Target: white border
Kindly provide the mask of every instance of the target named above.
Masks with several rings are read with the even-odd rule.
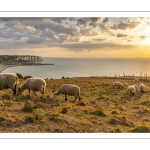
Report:
[[[85,11],[77,12],[72,11],[70,12],[67,11],[63,12],[59,11],[55,12],[57,11],[53,11],[49,12],[51,11],[36,12],[32,12],[30,11],[26,12],[20,11],[22,12],[2,12],[1,10],[0,15],[0,17],[150,17],[150,10],[149,12],[147,11],[139,11],[141,12],[132,11],[128,12],[122,11],[118,12],[120,11],[110,12],[112,11],[93,11],[89,12]]]

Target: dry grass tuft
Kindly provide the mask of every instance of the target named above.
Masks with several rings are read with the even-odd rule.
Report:
[[[91,114],[102,117],[106,117],[107,116],[102,108],[98,108],[100,109],[97,109]]]
[[[67,108],[63,108],[62,111],[63,114],[65,114],[69,111],[68,110]]]
[[[34,103],[32,101],[28,100],[28,101],[24,103],[24,108],[22,109],[26,112],[29,112],[33,111],[34,107]]]
[[[135,128],[134,129],[129,131],[129,132],[138,133],[150,133],[150,128],[145,126],[139,126]]]

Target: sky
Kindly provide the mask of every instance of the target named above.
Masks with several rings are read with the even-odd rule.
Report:
[[[150,18],[146,17],[68,17],[47,17],[43,18],[37,17],[30,17],[26,18],[20,17],[12,17],[8,18],[2,17],[0,19],[0,55],[35,55],[45,57],[67,57],[74,58],[86,57],[97,58],[150,58]]]

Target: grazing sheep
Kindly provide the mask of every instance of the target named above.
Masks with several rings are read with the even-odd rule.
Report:
[[[30,96],[30,91],[31,89],[34,93],[36,97],[36,93],[34,92],[39,91],[44,95],[46,87],[46,83],[44,79],[40,78],[27,78],[23,84],[18,88],[18,92],[21,93],[25,90],[28,89],[29,93]]]
[[[124,87],[122,83],[118,81],[114,82],[113,82],[112,86],[114,87],[112,88],[116,87],[123,88]]]
[[[67,95],[71,96],[75,96],[75,98],[73,102],[75,102],[75,101],[77,98],[78,97],[80,103],[80,87],[76,85],[70,84],[63,84],[54,94],[54,99],[56,94],[57,95],[64,94],[65,96],[65,101],[67,101]]]
[[[129,85],[127,88],[126,94],[127,94],[129,90],[130,94],[134,95],[136,93],[136,89],[134,85]]]
[[[0,90],[5,89],[11,88],[13,91],[13,95],[16,95],[17,88],[18,82],[19,84],[19,79],[17,75],[13,73],[0,73]]]
[[[145,86],[142,82],[139,86],[140,91],[143,93],[145,89]]]
[[[138,83],[138,78],[134,78],[134,83]]]

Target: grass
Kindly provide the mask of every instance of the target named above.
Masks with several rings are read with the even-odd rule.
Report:
[[[87,132],[92,133],[113,133],[133,133],[138,132],[145,133],[150,132],[150,121],[149,117],[150,109],[150,86],[148,86],[149,81],[140,81],[146,85],[146,89],[145,93],[137,93],[133,96],[129,94],[126,94],[126,89],[122,89],[112,88],[112,83],[115,79],[106,79],[98,77],[93,77],[87,78],[88,77],[83,78],[70,78],[56,79],[46,80],[47,86],[44,98],[39,91],[36,98],[31,90],[30,97],[27,90],[21,95],[13,96],[12,89],[0,90],[0,132],[11,133],[31,133],[54,133],[58,132],[65,133],[83,133]],[[53,92],[57,90],[63,83],[68,83],[77,84],[81,89],[81,102],[77,99],[73,104],[74,96],[68,96],[68,101],[65,101],[64,95],[58,95],[54,100]],[[133,83],[133,80],[127,79],[129,80],[120,79],[121,82],[126,86]],[[24,79],[20,79],[19,86],[24,82]]]

